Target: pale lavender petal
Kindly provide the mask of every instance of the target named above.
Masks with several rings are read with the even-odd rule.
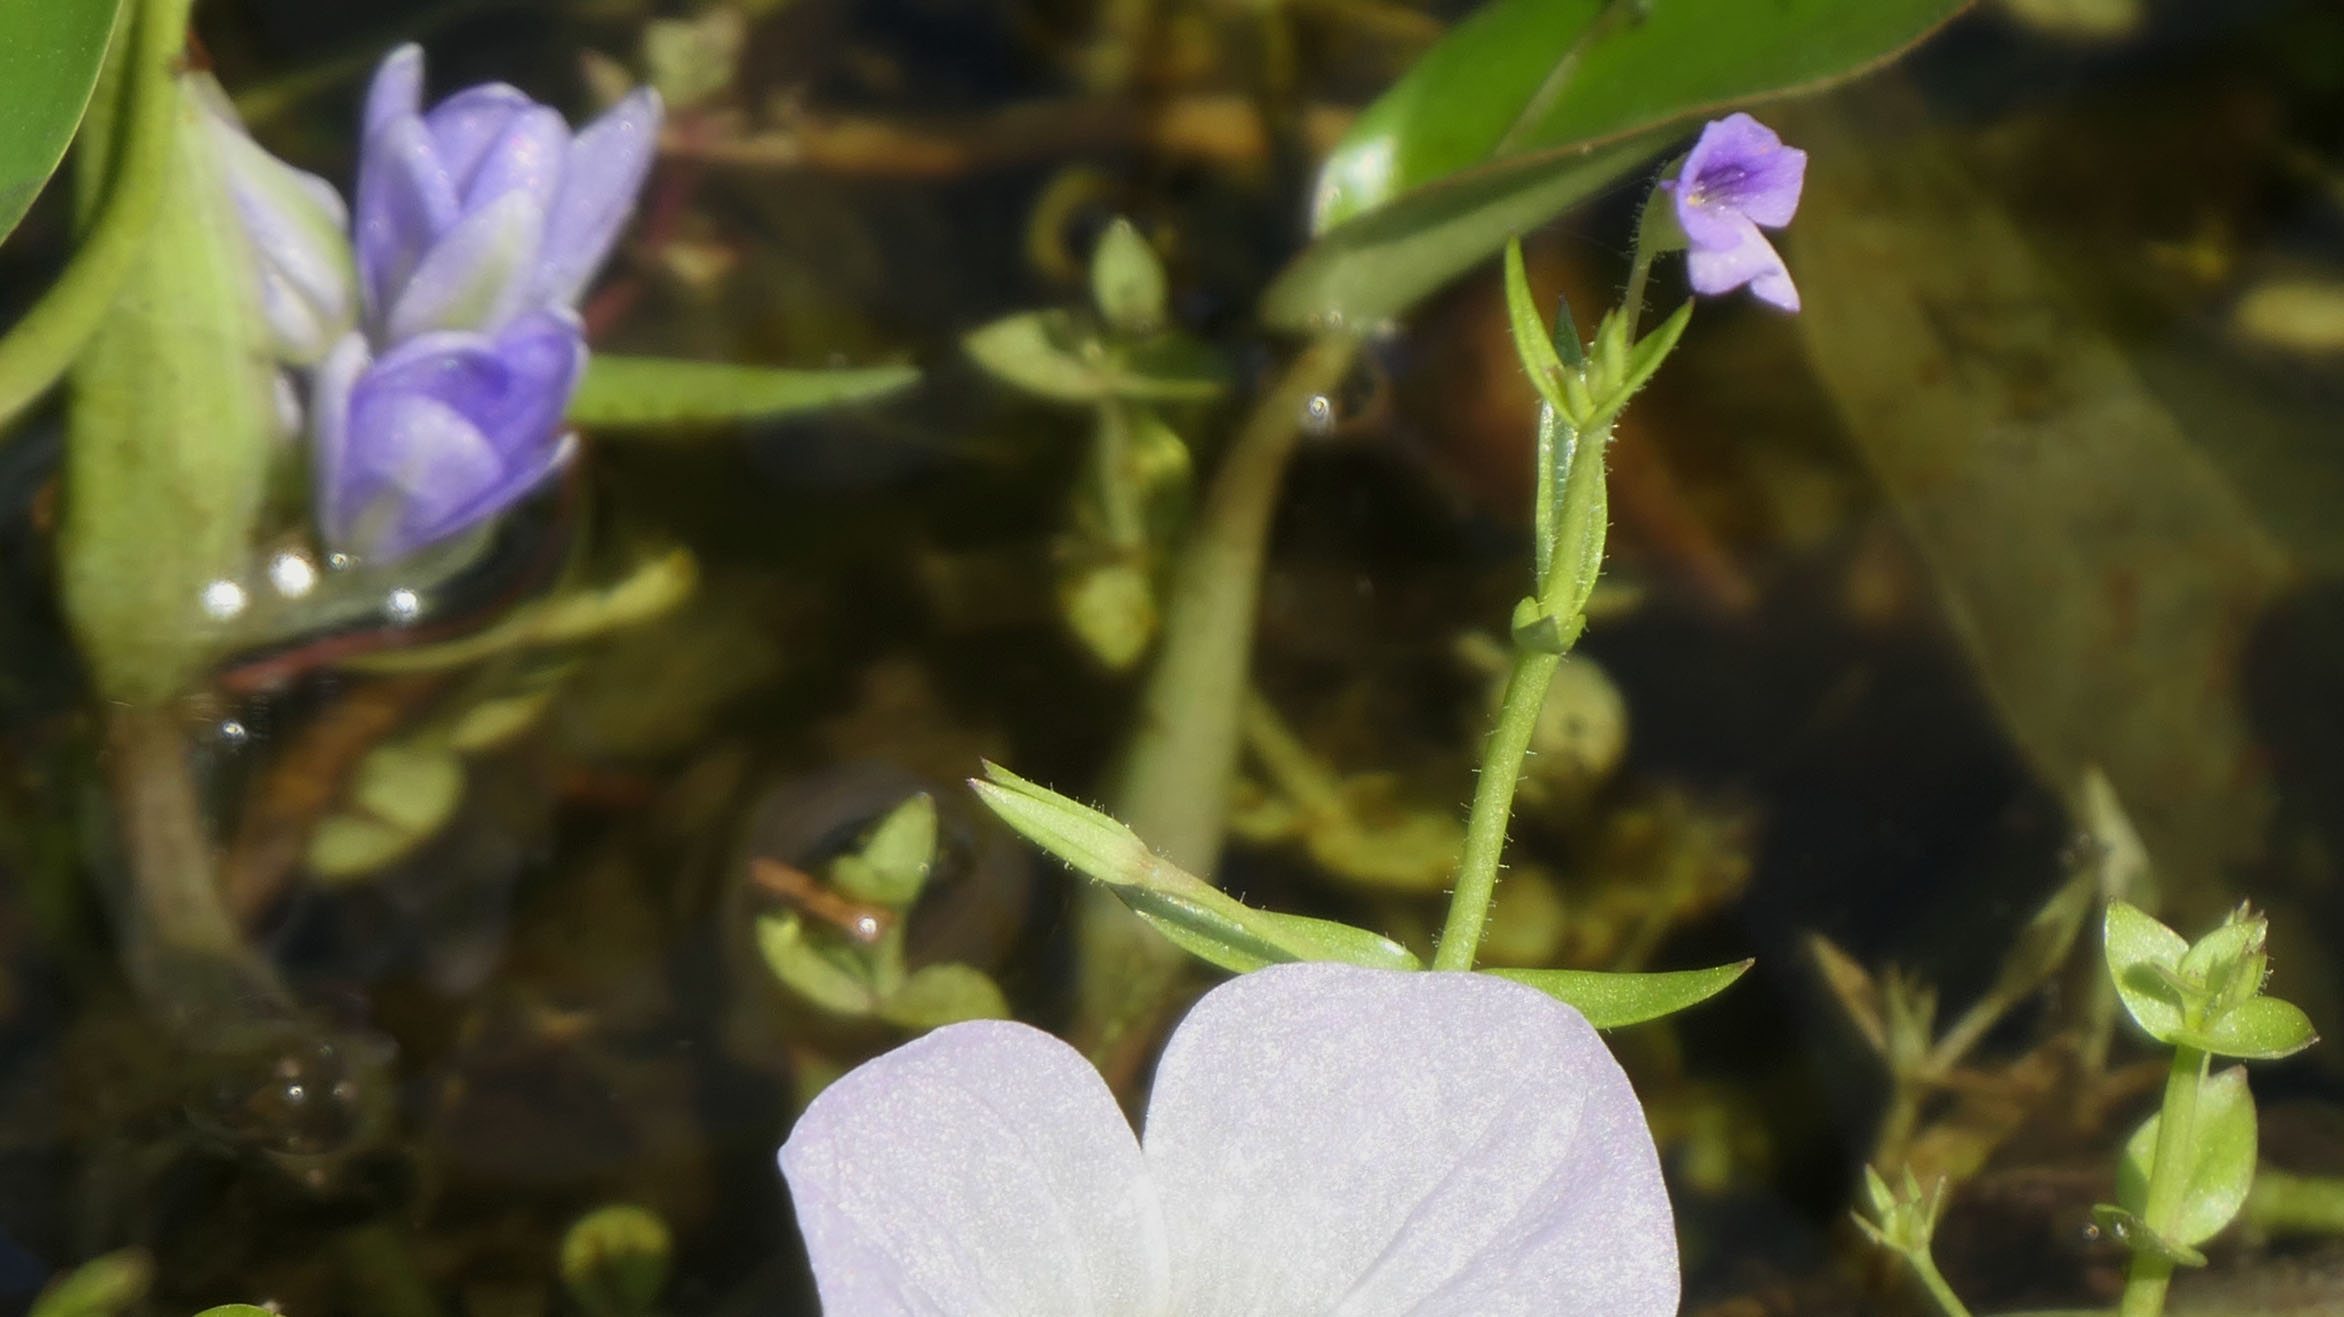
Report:
[[[399,293],[430,246],[459,220],[460,212],[453,184],[439,164],[430,136],[419,119],[410,116],[393,119],[368,139],[363,153],[356,198],[355,240],[356,260],[368,321],[379,328]]]
[[[570,149],[567,166],[550,215],[547,241],[535,283],[537,301],[573,304],[602,264],[635,206],[654,157],[663,110],[657,93],[646,87],[635,92],[581,131]]]
[[[429,247],[404,283],[383,321],[382,332],[390,342],[401,342],[419,334],[449,329],[493,333],[528,303],[537,256],[547,222],[541,198],[526,191],[513,191],[466,215]]]
[[[1783,227],[1793,218],[1803,182],[1806,152],[1784,146],[1776,133],[1744,112],[1708,124],[1680,169],[1682,205],[1737,212],[1766,227]]]
[[[497,453],[472,419],[435,398],[376,387],[363,379],[353,394],[349,420],[350,467],[345,473],[351,510],[343,526],[327,528],[329,546],[369,561],[396,559],[468,524],[457,520],[457,511],[473,502],[478,491],[499,481],[504,473]]]
[[[339,194],[319,177],[292,168],[266,151],[226,112],[203,116],[226,182],[256,259],[261,279],[262,309],[280,359],[304,365],[322,357],[355,322],[357,297],[352,253],[346,235],[349,214]]]
[[[495,197],[512,184],[505,157],[515,150],[535,162],[525,170],[543,177],[539,189],[550,195],[569,136],[567,125],[556,112],[536,104],[518,90],[504,84],[486,84],[456,93],[428,111],[423,119],[438,148],[439,157],[467,209]]]
[[[1529,988],[1486,976],[1372,970],[1333,964],[1278,965],[1218,987],[1199,1002],[1163,1052],[1147,1119],[1146,1158],[1162,1199],[1176,1283],[1172,1312],[1514,1317],[1671,1317],[1680,1297],[1673,1223],[1656,1153],[1631,1086],[1596,1034],[1576,1012]]]
[[[950,1025],[864,1064],[824,1090],[798,1121],[780,1155],[825,1310],[839,1317],[982,1314],[1110,1317],[1163,1312],[1167,1287],[1162,1227],[1139,1148],[1106,1086],[1084,1058],[1052,1037],[1020,1024],[984,1021]]]
[[[409,42],[393,50],[380,64],[371,82],[364,109],[362,141],[371,141],[394,119],[416,116],[420,112],[424,69],[424,55],[420,46]]]
[[[1799,302],[1780,255],[1751,221],[1736,215],[1733,228],[1734,240],[1717,247],[1696,242],[1687,251],[1689,282],[1698,293],[1715,296],[1750,283],[1753,293],[1787,310],[1798,310]]]
[[[323,359],[312,375],[308,419],[311,442],[310,454],[317,515],[324,538],[331,544],[345,539],[356,509],[350,505],[351,482],[345,477],[350,395],[360,375],[372,364],[372,355],[364,335],[354,332],[345,336]]]

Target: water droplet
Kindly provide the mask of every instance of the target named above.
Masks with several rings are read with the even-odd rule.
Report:
[[[339,552],[332,552],[327,557],[327,565],[329,569],[338,572],[346,570],[353,564],[349,555]]]
[[[1312,396],[1304,405],[1301,426],[1305,433],[1313,435],[1325,435],[1334,428],[1336,421],[1336,408],[1332,399],[1323,393]]]
[[[221,721],[214,730],[219,741],[232,746],[243,745],[249,738],[249,728],[239,720],[231,718]]]
[[[206,614],[216,620],[225,621],[240,615],[247,605],[247,594],[242,586],[232,580],[218,579],[205,586],[201,596],[201,605]]]
[[[317,567],[307,557],[295,552],[280,553],[270,562],[268,573],[272,583],[281,596],[290,599],[297,599],[307,596],[314,588],[318,579]]]
[[[390,591],[385,600],[385,611],[393,622],[402,625],[411,623],[421,614],[422,602],[417,592],[409,587],[398,587]]]

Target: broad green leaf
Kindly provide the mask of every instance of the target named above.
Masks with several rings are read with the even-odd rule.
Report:
[[[116,22],[118,0],[7,0],[0,4],[0,126],[0,239],[12,231],[56,168],[86,111]]]
[[[672,1236],[665,1222],[650,1209],[634,1204],[613,1204],[594,1210],[574,1223],[561,1241],[558,1266],[564,1287],[587,1317],[649,1317],[666,1285],[672,1259]]]
[[[662,426],[689,426],[774,417],[874,399],[907,388],[921,378],[917,368],[902,365],[828,369],[798,369],[599,354],[591,356],[585,377],[567,412],[571,422],[599,430]]]
[[[2257,1136],[2256,1114],[2244,1067],[2233,1067],[2200,1080],[2190,1151],[2189,1175],[2178,1217],[2160,1234],[2165,1243],[2193,1248],[2219,1232],[2237,1215],[2251,1186],[2256,1164]],[[2162,1115],[2146,1120],[2128,1140],[2118,1174],[2118,1198],[2122,1209],[2136,1216],[2145,1213]]]
[[[2203,1033],[2182,1033],[2181,1038],[2216,1055],[2252,1060],[2279,1059],[2301,1051],[2318,1039],[2310,1018],[2301,1009],[2281,999],[2257,995],[2226,1010]]]
[[[994,981],[982,971],[962,963],[928,965],[912,973],[878,1008],[880,1016],[888,1022],[907,1029],[926,1030],[966,1020],[1011,1018],[1007,1001]]]
[[[1370,323],[1396,313],[1496,249],[1507,235],[1526,231],[1612,182],[1666,147],[1695,116],[1860,74],[1916,43],[1966,5],[1965,0],[1496,0],[1460,24],[1356,122],[1322,167],[1313,212],[1318,241],[1272,287],[1263,312],[1273,324]]]
[[[1415,969],[1421,964],[1411,952],[1386,938],[1337,922],[1255,910],[1150,851],[1136,833],[1117,821],[988,762],[988,780],[970,783],[985,804],[1021,835],[1084,874],[1109,886],[1118,898],[1183,950],[1219,967],[1240,973],[1288,961],[1332,960],[1378,968]]]
[[[1614,973],[1550,969],[1494,969],[1483,972],[1531,986],[1578,1010],[1596,1028],[1614,1028],[1662,1018],[1710,999],[1739,979],[1755,962],[1748,960],[1702,970],[1649,973]]]
[[[2111,978],[2129,1013],[2145,1032],[2162,1041],[2171,1042],[2184,1025],[2182,1006],[2175,991],[2156,971],[2176,968],[2189,949],[2184,938],[2128,902],[2110,901],[2104,921],[2104,954]]]

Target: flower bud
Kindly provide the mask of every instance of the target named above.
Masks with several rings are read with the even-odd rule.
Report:
[[[362,335],[348,335],[317,370],[312,409],[315,498],[319,527],[327,547],[366,560],[391,561],[480,525],[528,495],[566,465],[575,450],[575,437],[564,428],[563,416],[587,357],[581,327],[573,312],[557,309],[527,311],[496,334],[442,330],[417,335],[376,358]]]
[[[356,323],[357,301],[352,252],[346,235],[348,211],[339,193],[323,179],[292,167],[272,155],[251,138],[223,96],[207,81],[193,86],[199,118],[255,256],[261,284],[260,304],[275,349],[288,364],[308,365],[323,357]]]
[[[572,306],[603,262],[633,207],[652,160],[662,108],[655,92],[640,89],[573,137],[561,115],[503,83],[472,87],[422,111],[423,52],[410,44],[389,55],[374,78],[366,107],[357,199],[357,260],[369,334],[379,347],[435,331],[458,330],[492,334],[533,309]]]

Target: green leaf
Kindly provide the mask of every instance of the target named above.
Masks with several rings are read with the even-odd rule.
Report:
[[[874,399],[906,388],[920,380],[920,371],[907,365],[828,369],[797,369],[627,356],[597,353],[590,357],[587,372],[567,412],[572,423],[601,430],[662,426],[689,426],[774,417]]]
[[[572,1299],[588,1317],[648,1317],[666,1284],[672,1257],[672,1238],[666,1223],[650,1209],[632,1204],[613,1204],[594,1210],[573,1224],[562,1239],[558,1262],[561,1278]]]
[[[900,910],[910,907],[928,880],[937,840],[937,818],[933,797],[919,792],[900,803],[875,825],[860,851],[834,866],[833,884],[850,897]]]
[[[1523,368],[1545,401],[1560,414],[1568,410],[1558,384],[1566,369],[1530,289],[1519,239],[1508,239],[1504,255],[1504,287],[1512,339]]]
[[[1121,900],[1182,950],[1219,967],[1242,974],[1277,962],[1328,960],[1380,968],[1417,969],[1421,963],[1407,949],[1381,936],[1337,922],[1252,909],[1152,852],[1134,832],[1117,821],[988,762],[988,780],[970,783],[985,804],[1021,835],[1079,871],[1109,886]]]
[[[152,1283],[154,1270],[150,1256],[142,1249],[129,1248],[102,1255],[53,1280],[33,1301],[29,1317],[112,1317],[137,1305],[146,1295]]]
[[[323,818],[310,834],[304,858],[314,877],[328,882],[352,879],[379,871],[434,836],[447,822],[462,800],[466,775],[459,756],[443,745],[390,742],[376,746],[361,760],[351,782],[345,811]]]
[[[2256,1165],[2257,1116],[2243,1067],[2233,1067],[2200,1080],[2186,1186],[2178,1216],[2160,1236],[2166,1244],[2192,1248],[2217,1234],[2236,1216],[2250,1190]],[[2147,1119],[2128,1140],[2118,1174],[2118,1204],[2136,1217],[2145,1212],[2162,1115]]]
[[[787,988],[825,1010],[849,1017],[866,1017],[876,1012],[881,1000],[861,967],[844,963],[843,954],[815,942],[799,916],[785,913],[759,917],[755,926],[755,941],[768,967]]]
[[[2156,1039],[2171,1043],[2184,1026],[2183,1009],[2177,992],[2157,971],[2175,971],[2190,947],[2180,935],[2125,900],[2110,901],[2104,921],[2104,955],[2113,982],[2128,1012],[2140,1027]]]
[[[1281,270],[1264,294],[1261,315],[1271,326],[1303,330],[1370,327],[1398,314],[1500,248],[1507,238],[1535,229],[1563,211],[1603,190],[1668,145],[1673,133],[1653,133],[1562,159],[1533,158],[1482,167],[1432,184],[1398,203],[1356,218],[1321,236]]]
[[[1271,323],[1297,328],[1332,319],[1363,325],[1391,316],[1498,248],[1508,235],[1527,231],[1611,183],[1669,145],[1692,118],[1788,91],[1805,90],[1865,71],[1920,41],[1968,0],[1683,0],[1496,0],[1463,21],[1357,120],[1321,168],[1313,212],[1318,241],[1274,284],[1263,309]]]
[[[2277,998],[2257,995],[2225,1010],[2203,1033],[2183,1033],[2181,1038],[2215,1055],[2253,1060],[2279,1059],[2297,1053],[2317,1041],[2317,1033],[2308,1016],[2300,1008]]]
[[[2116,1206],[2099,1203],[2091,1210],[2095,1223],[2118,1242],[2135,1252],[2159,1256],[2178,1266],[2203,1267],[2207,1261],[2204,1255],[2194,1248],[2165,1238],[2149,1228],[2139,1215]]]
[[[1103,346],[1070,315],[1061,309],[1018,313],[996,320],[965,334],[961,344],[970,357],[994,377],[1022,391],[1042,397],[1071,402],[1095,402],[1111,394]]]
[[[925,1030],[971,1019],[1007,1019],[1012,1015],[1000,988],[983,972],[966,964],[949,963],[926,966],[914,972],[878,1007],[881,1018],[906,1029]]]
[[[1093,257],[1089,276],[1094,302],[1104,320],[1119,333],[1136,336],[1153,332],[1163,324],[1166,315],[1167,289],[1164,271],[1151,247],[1127,219],[1118,218],[1104,231]]]
[[[673,548],[628,564],[626,575],[612,581],[583,585],[522,605],[488,628],[446,642],[380,650],[346,659],[339,665],[349,670],[382,674],[443,671],[514,650],[570,644],[618,628],[636,625],[669,611],[689,596],[698,583],[698,563],[687,549]]]
[[[13,230],[58,165],[89,104],[116,22],[118,0],[16,0],[0,5],[0,123],[7,127],[0,135],[0,239]]]
[[[1748,960],[1701,970],[1651,973],[1613,973],[1549,969],[1492,969],[1483,972],[1530,986],[1578,1010],[1596,1028],[1614,1028],[1662,1018],[1710,999],[1738,980],[1755,962]]]

